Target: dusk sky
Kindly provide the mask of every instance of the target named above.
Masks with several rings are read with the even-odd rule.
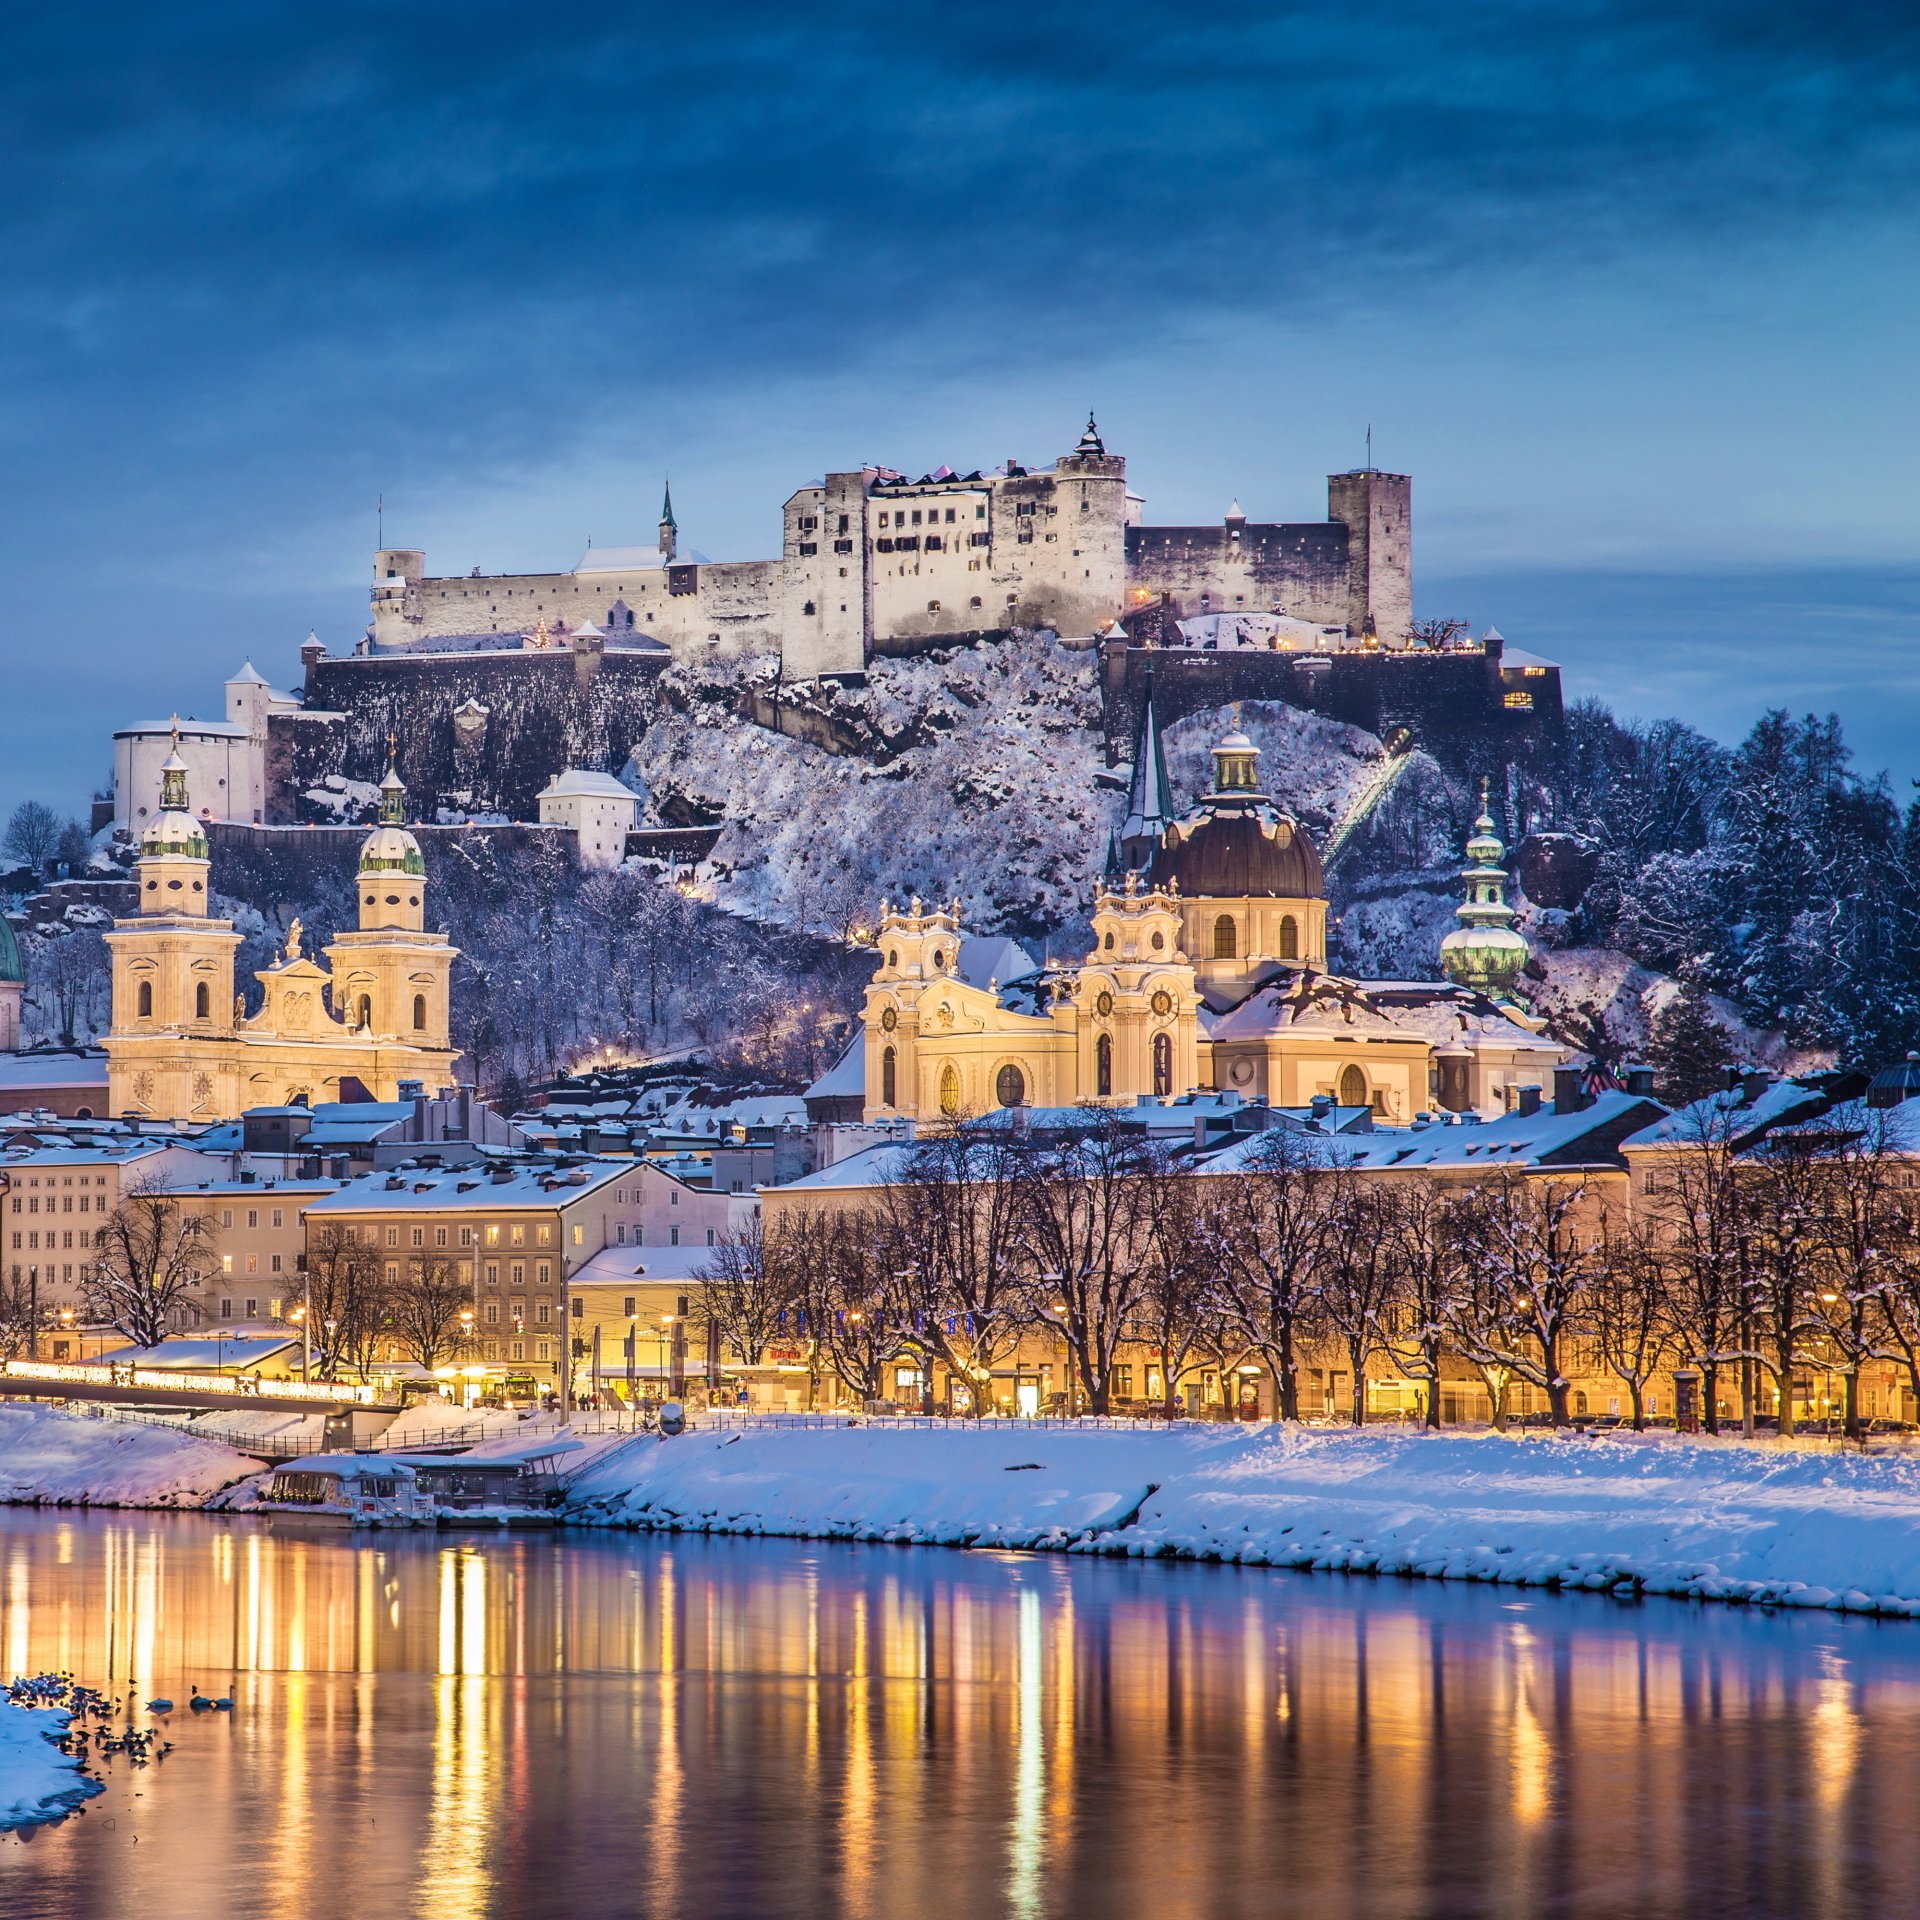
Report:
[[[1093,409],[1155,520],[1323,517],[1325,472],[1375,459],[1414,476],[1416,610],[1465,617],[1564,663],[1570,690],[1737,738],[1765,705],[1840,711],[1862,763],[1920,776],[1914,230],[1920,178],[1920,15],[1909,5],[1402,5],[869,8],[202,4],[9,10],[0,34],[6,534],[0,557],[9,683],[0,809],[32,792],[76,812],[107,774],[113,726],[219,707],[219,683],[245,656],[286,685],[308,628],[344,652],[364,626],[379,495],[389,543],[426,548],[431,572],[566,568],[586,544],[648,541],[669,470],[685,541],[717,559],[775,552],[782,498],[827,468],[1050,461]]]

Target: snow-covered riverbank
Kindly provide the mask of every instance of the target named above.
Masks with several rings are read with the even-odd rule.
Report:
[[[144,1507],[199,1507],[213,1492],[261,1469],[259,1462],[224,1445],[167,1428],[89,1419],[33,1403],[0,1406],[0,1505],[36,1504]]]
[[[1873,1455],[1624,1434],[1604,1438],[1216,1427],[1097,1430],[988,1424],[927,1430],[773,1424],[699,1431],[668,1440],[594,1436],[571,1483],[566,1518],[576,1524],[1234,1560],[1245,1564],[1557,1585],[1920,1615],[1920,1455]],[[220,1444],[167,1429],[96,1422],[38,1407],[0,1407],[0,1502],[198,1508],[259,1464]]]
[[[79,1761],[57,1749],[52,1740],[65,1728],[69,1717],[65,1711],[31,1708],[0,1699],[0,1833],[57,1818],[101,1790],[101,1782],[81,1772]]]
[[[631,1442],[575,1480],[568,1514],[586,1524],[1019,1547],[1140,1556],[1215,1557],[1249,1564],[1625,1590],[1920,1615],[1920,1461],[1624,1435],[1599,1439],[1253,1429],[1117,1432],[985,1427],[977,1431],[757,1428]]]

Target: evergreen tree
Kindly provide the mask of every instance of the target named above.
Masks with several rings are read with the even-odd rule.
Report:
[[[1657,1011],[1650,1025],[1647,1047],[1648,1058],[1655,1071],[1657,1094],[1675,1108],[1697,1100],[1723,1086],[1727,1069],[1733,1065],[1733,1051],[1726,1031],[1712,1013],[1704,986],[1695,972],[1684,975],[1679,992]]]

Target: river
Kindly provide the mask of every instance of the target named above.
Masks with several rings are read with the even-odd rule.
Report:
[[[232,1715],[175,1714],[170,1758],[113,1780],[84,1816],[0,1846],[0,1916],[331,1916],[907,1916],[1411,1916],[1836,1915],[1911,1911],[1920,1862],[1920,1624],[1186,1565],[694,1537],[288,1533],[196,1516],[82,1516],[0,1513],[0,1641],[9,1673],[64,1667],[91,1684],[187,1699],[194,1685],[234,1696]]]

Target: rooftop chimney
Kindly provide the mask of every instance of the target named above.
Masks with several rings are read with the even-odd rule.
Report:
[[[1563,1065],[1554,1068],[1553,1112],[1560,1115],[1570,1115],[1586,1109],[1592,1103],[1582,1084],[1583,1074],[1581,1068],[1574,1065]]]
[[[1626,1067],[1624,1091],[1632,1097],[1654,1098],[1654,1069],[1641,1063]]]
[[[1516,1087],[1515,1113],[1521,1117],[1533,1117],[1541,1111],[1544,1090],[1538,1085],[1529,1084]]]

